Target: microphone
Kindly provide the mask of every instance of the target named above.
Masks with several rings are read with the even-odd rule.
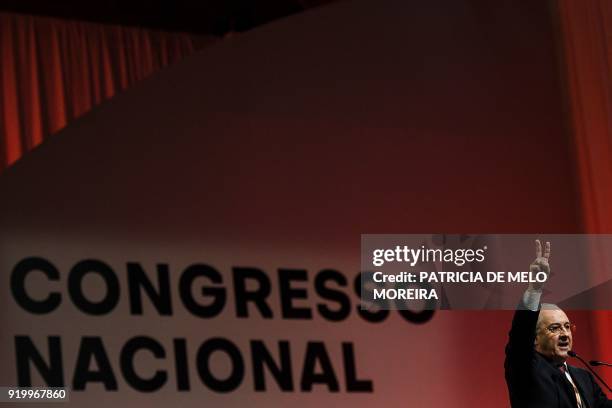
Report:
[[[605,366],[612,367],[612,364],[600,361],[592,360],[590,360],[589,363],[592,366]]]
[[[612,390],[607,384],[586,362],[586,361],[581,358],[578,354],[571,350],[566,353],[570,356],[576,358],[581,361],[590,372],[611,392],[612,392]]]

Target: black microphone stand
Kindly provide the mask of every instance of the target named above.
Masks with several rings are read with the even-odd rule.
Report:
[[[591,373],[594,374],[597,379],[611,392],[612,392],[612,390],[602,378],[589,366],[589,364],[574,352],[572,351],[568,351],[568,355],[572,357],[574,357],[580,360]]]
[[[603,366],[612,367],[612,364],[600,361],[592,360],[588,363],[592,366]]]

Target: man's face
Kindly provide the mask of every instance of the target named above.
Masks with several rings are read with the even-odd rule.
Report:
[[[572,348],[573,340],[568,317],[562,310],[556,309],[540,310],[540,320],[537,330],[535,344],[535,350],[551,360],[558,363],[563,363],[568,357],[568,353]]]

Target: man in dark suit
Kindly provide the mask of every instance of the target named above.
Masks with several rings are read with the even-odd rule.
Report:
[[[566,361],[573,344],[572,325],[567,316],[561,309],[554,305],[540,303],[543,283],[532,283],[524,294],[521,304],[515,313],[506,349],[505,374],[512,408],[612,408],[612,400],[608,399],[594,379],[588,371],[568,365]],[[544,271],[549,276],[550,270],[548,262],[551,250],[550,243],[546,242],[544,253],[540,242],[536,240],[536,260],[529,266],[532,273]]]

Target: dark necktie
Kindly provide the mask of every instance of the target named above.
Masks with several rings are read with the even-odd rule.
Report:
[[[573,381],[567,374],[566,376],[566,368],[565,364],[562,364],[557,367],[562,373],[565,378],[568,379],[573,389],[574,390],[578,408],[582,408],[583,406],[581,398],[578,390]]]

